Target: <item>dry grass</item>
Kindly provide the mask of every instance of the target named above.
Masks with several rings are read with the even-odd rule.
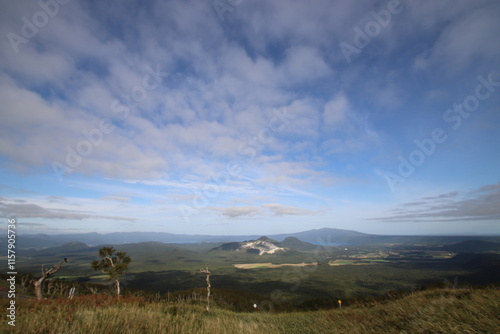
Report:
[[[315,266],[319,264],[316,262],[310,262],[312,263],[307,263],[287,264],[282,264],[262,263],[258,263],[238,264],[234,264],[234,268],[235,267],[239,269],[247,269],[268,268],[280,268],[284,266],[300,267],[307,266]]]
[[[398,300],[388,301],[366,306],[362,305],[324,311],[283,313],[276,314],[264,312],[244,313],[236,313],[215,308],[212,312],[206,313],[202,305],[192,305],[185,303],[147,302],[141,298],[124,297],[118,302],[113,297],[89,296],[80,297],[73,300],[63,299],[38,302],[30,300],[18,301],[16,325],[15,330],[3,320],[0,326],[1,333],[24,333],[28,334],[57,333],[85,334],[98,333],[204,333],[208,332],[217,333],[357,333],[500,333],[500,290],[491,289],[487,290],[435,290],[419,292]],[[2,300],[2,307],[6,307],[6,300]]]

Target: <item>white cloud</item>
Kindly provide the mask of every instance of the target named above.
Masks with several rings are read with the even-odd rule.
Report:
[[[105,196],[100,198],[101,200],[110,201],[127,202],[131,200],[129,197],[115,196]]]
[[[261,206],[268,209],[275,215],[307,215],[313,213],[309,210],[308,210],[296,207],[288,206],[283,205],[275,203],[271,203],[269,204],[264,204]]]
[[[447,5],[440,3],[443,7],[444,16],[448,16],[447,20],[434,16],[440,11],[432,8],[427,8],[418,4],[412,4],[417,7],[421,7],[418,12],[425,12],[431,14],[427,20],[432,19],[427,23],[427,27],[441,31],[440,35],[430,50],[427,50],[416,57],[414,65],[416,69],[430,69],[443,67],[450,73],[462,70],[470,64],[479,59],[487,59],[491,61],[500,56],[500,46],[496,43],[491,43],[497,36],[499,29],[498,21],[492,12],[500,12],[500,8],[497,3],[492,2],[488,3],[452,2]],[[446,22],[445,27],[439,26]]]
[[[324,108],[323,117],[324,122],[325,126],[329,129],[336,128],[342,124],[346,119],[347,115],[350,111],[349,103],[345,95],[339,92],[335,97],[325,104]]]
[[[207,209],[217,212],[227,217],[232,218],[244,217],[249,216],[253,216],[259,213],[259,208],[251,206],[234,206],[230,207],[208,207]]]
[[[331,75],[332,71],[331,70],[318,51],[318,50],[310,47],[298,46],[290,48],[286,51],[286,58],[282,67],[284,73],[284,77],[287,82],[304,84],[307,81]]]
[[[262,176],[256,180],[260,186],[269,188],[276,187],[279,189],[292,188],[296,188],[313,187],[320,184],[325,185],[331,185],[335,183],[336,179],[330,173],[319,170],[315,168],[314,163],[303,161],[298,161],[294,162],[290,161],[281,161],[275,162],[262,163]]]

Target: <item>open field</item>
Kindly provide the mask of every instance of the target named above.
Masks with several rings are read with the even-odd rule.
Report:
[[[247,269],[268,268],[280,268],[286,266],[295,267],[312,266],[316,266],[318,265],[317,261],[312,263],[298,263],[294,264],[286,263],[282,264],[264,263],[259,263],[239,264],[234,264],[234,268],[235,267],[239,269]]]
[[[369,261],[351,260],[334,260],[327,263],[331,266],[335,266],[354,265],[372,265],[377,263],[378,262],[383,262],[384,260],[373,261]]]

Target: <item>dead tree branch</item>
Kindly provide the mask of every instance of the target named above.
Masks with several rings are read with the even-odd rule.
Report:
[[[210,295],[211,291],[210,276],[211,272],[209,270],[208,265],[206,265],[205,269],[200,269],[200,272],[206,274],[207,292],[207,300],[206,311],[209,312],[210,308]]]
[[[33,282],[35,293],[37,300],[42,300],[43,298],[42,287],[45,280],[53,275],[58,271],[59,271],[62,265],[66,262],[68,262],[66,258],[64,258],[64,260],[58,264],[53,266],[52,268],[47,270],[42,265],[42,275],[39,279],[35,281],[35,279]]]

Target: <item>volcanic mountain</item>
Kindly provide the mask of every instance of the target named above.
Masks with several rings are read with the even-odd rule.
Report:
[[[284,251],[287,249],[280,243],[267,237],[263,236],[256,240],[239,242],[232,242],[223,244],[217,247],[212,249],[211,251],[216,251],[220,250],[225,251],[246,251],[247,253],[260,255],[267,254],[273,254],[279,251]]]

